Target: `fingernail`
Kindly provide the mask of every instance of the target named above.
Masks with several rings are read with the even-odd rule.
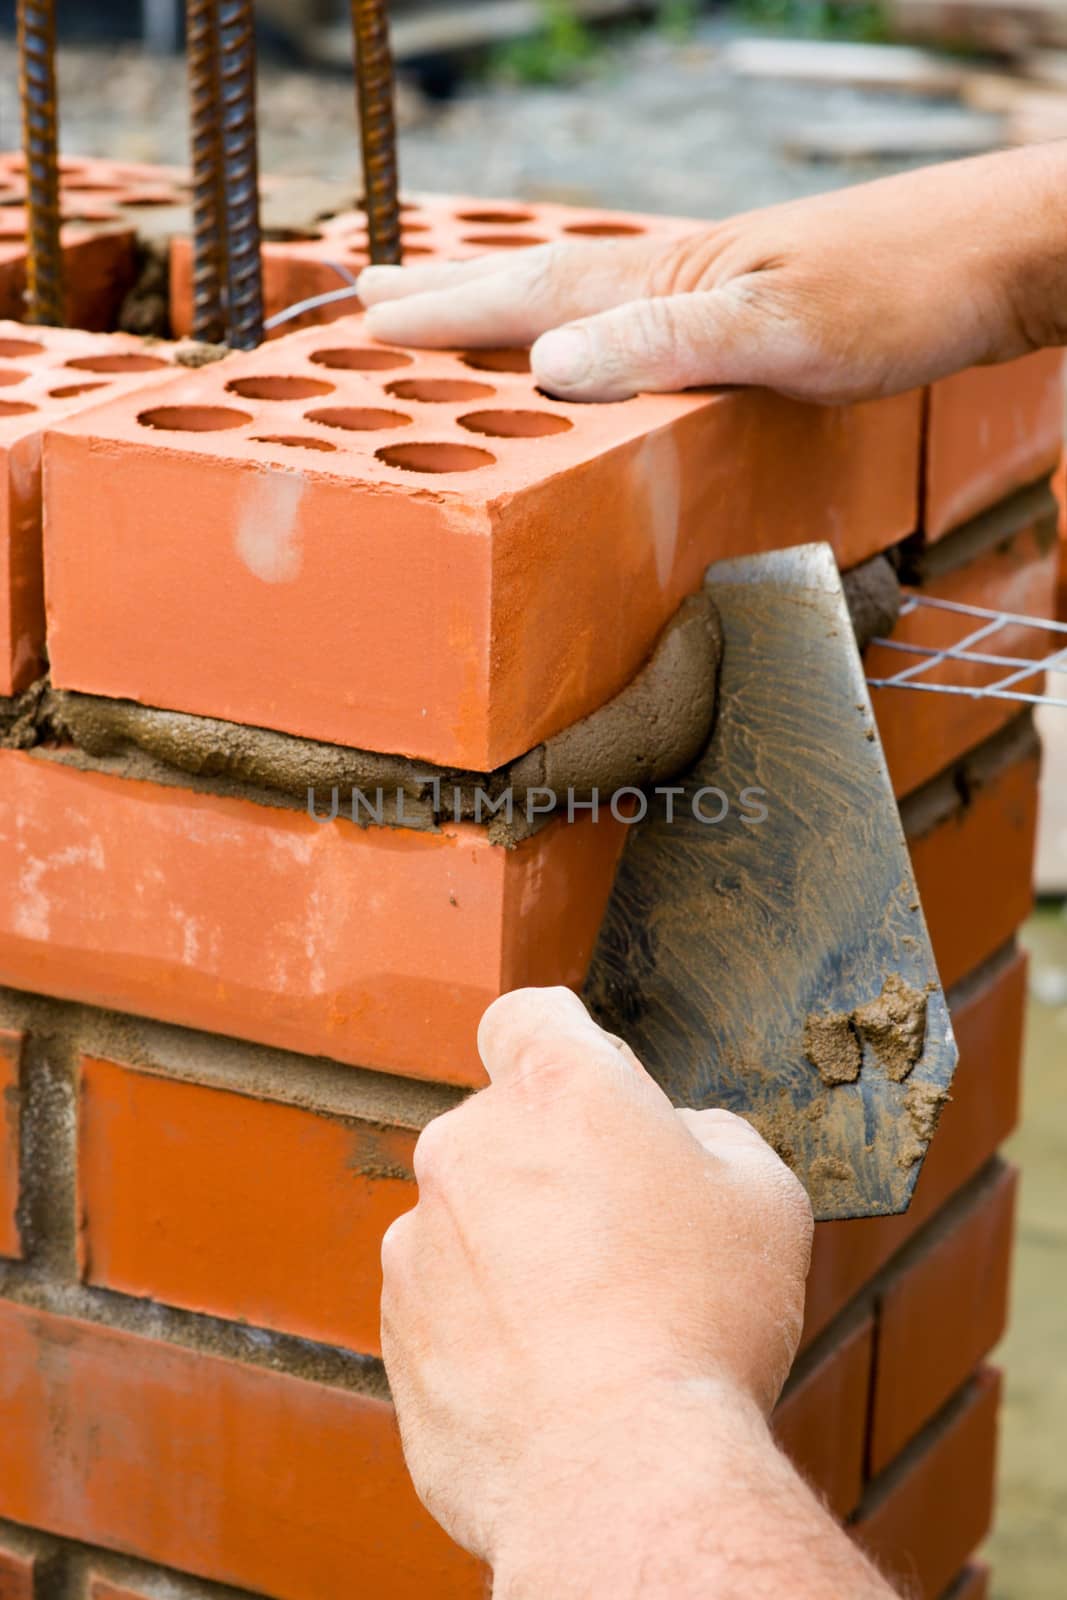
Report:
[[[548,388],[568,388],[579,385],[589,378],[593,360],[592,341],[584,328],[569,327],[552,331],[542,336],[536,343],[532,356],[534,369],[541,383]]]

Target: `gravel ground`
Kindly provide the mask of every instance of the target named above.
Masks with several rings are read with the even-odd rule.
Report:
[[[780,151],[781,129],[798,122],[852,116],[866,107],[912,109],[916,102],[840,89],[749,83],[733,79],[718,58],[724,27],[711,22],[682,44],[648,31],[606,46],[580,81],[558,87],[530,88],[487,79],[471,82],[449,103],[431,103],[406,84],[401,88],[402,170],[407,188],[558,200],[709,217],[827,189],[893,169],[901,163],[809,164],[788,159]],[[187,147],[183,66],[178,61],[149,58],[134,49],[74,47],[60,53],[62,145],[70,152],[184,165]],[[261,69],[260,110],[262,170],[350,180],[358,163],[352,85],[342,74],[296,72],[268,62]],[[18,143],[18,114],[13,47],[0,41],[0,140],[6,148]]]

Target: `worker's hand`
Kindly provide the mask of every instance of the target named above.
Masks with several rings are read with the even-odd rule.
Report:
[[[506,252],[462,262],[365,269],[358,283],[370,333],[386,341],[438,347],[533,346],[532,365],[537,384],[561,398],[596,401],[702,385],[758,385],[815,402],[852,401],[900,392],[976,363],[1001,361],[1067,339],[1067,228],[1062,221],[1067,159],[1060,144],[953,163],[739,216],[675,240],[580,241]]]
[[[603,1494],[608,1529],[621,1478],[650,1505],[659,1481],[677,1495],[677,1480],[730,1425],[749,1437],[775,1402],[798,1345],[812,1230],[811,1207],[798,1181],[748,1123],[724,1111],[676,1112],[627,1047],[599,1029],[571,991],[527,989],[498,999],[483,1018],[478,1045],[492,1085],[428,1126],[415,1149],[419,1204],[390,1227],[383,1244],[382,1344],[410,1469],[423,1502],[461,1543],[497,1564],[519,1540],[566,1550],[568,1521],[592,1494]],[[736,1480],[735,1446],[730,1443],[729,1471]]]

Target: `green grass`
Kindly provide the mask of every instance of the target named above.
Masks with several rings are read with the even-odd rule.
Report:
[[[878,42],[884,40],[888,33],[884,6],[875,0],[738,0],[734,7],[743,21],[753,26],[807,37],[841,39]]]

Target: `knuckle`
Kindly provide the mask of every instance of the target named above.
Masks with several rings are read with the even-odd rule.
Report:
[[[454,1119],[456,1115],[455,1111],[443,1114],[427,1124],[419,1136],[413,1154],[413,1171],[420,1190],[430,1186],[438,1186],[447,1182],[450,1174],[455,1168],[457,1139]]]
[[[394,1220],[383,1233],[380,1249],[381,1264],[386,1281],[396,1277],[411,1255],[415,1211],[411,1209]]]

